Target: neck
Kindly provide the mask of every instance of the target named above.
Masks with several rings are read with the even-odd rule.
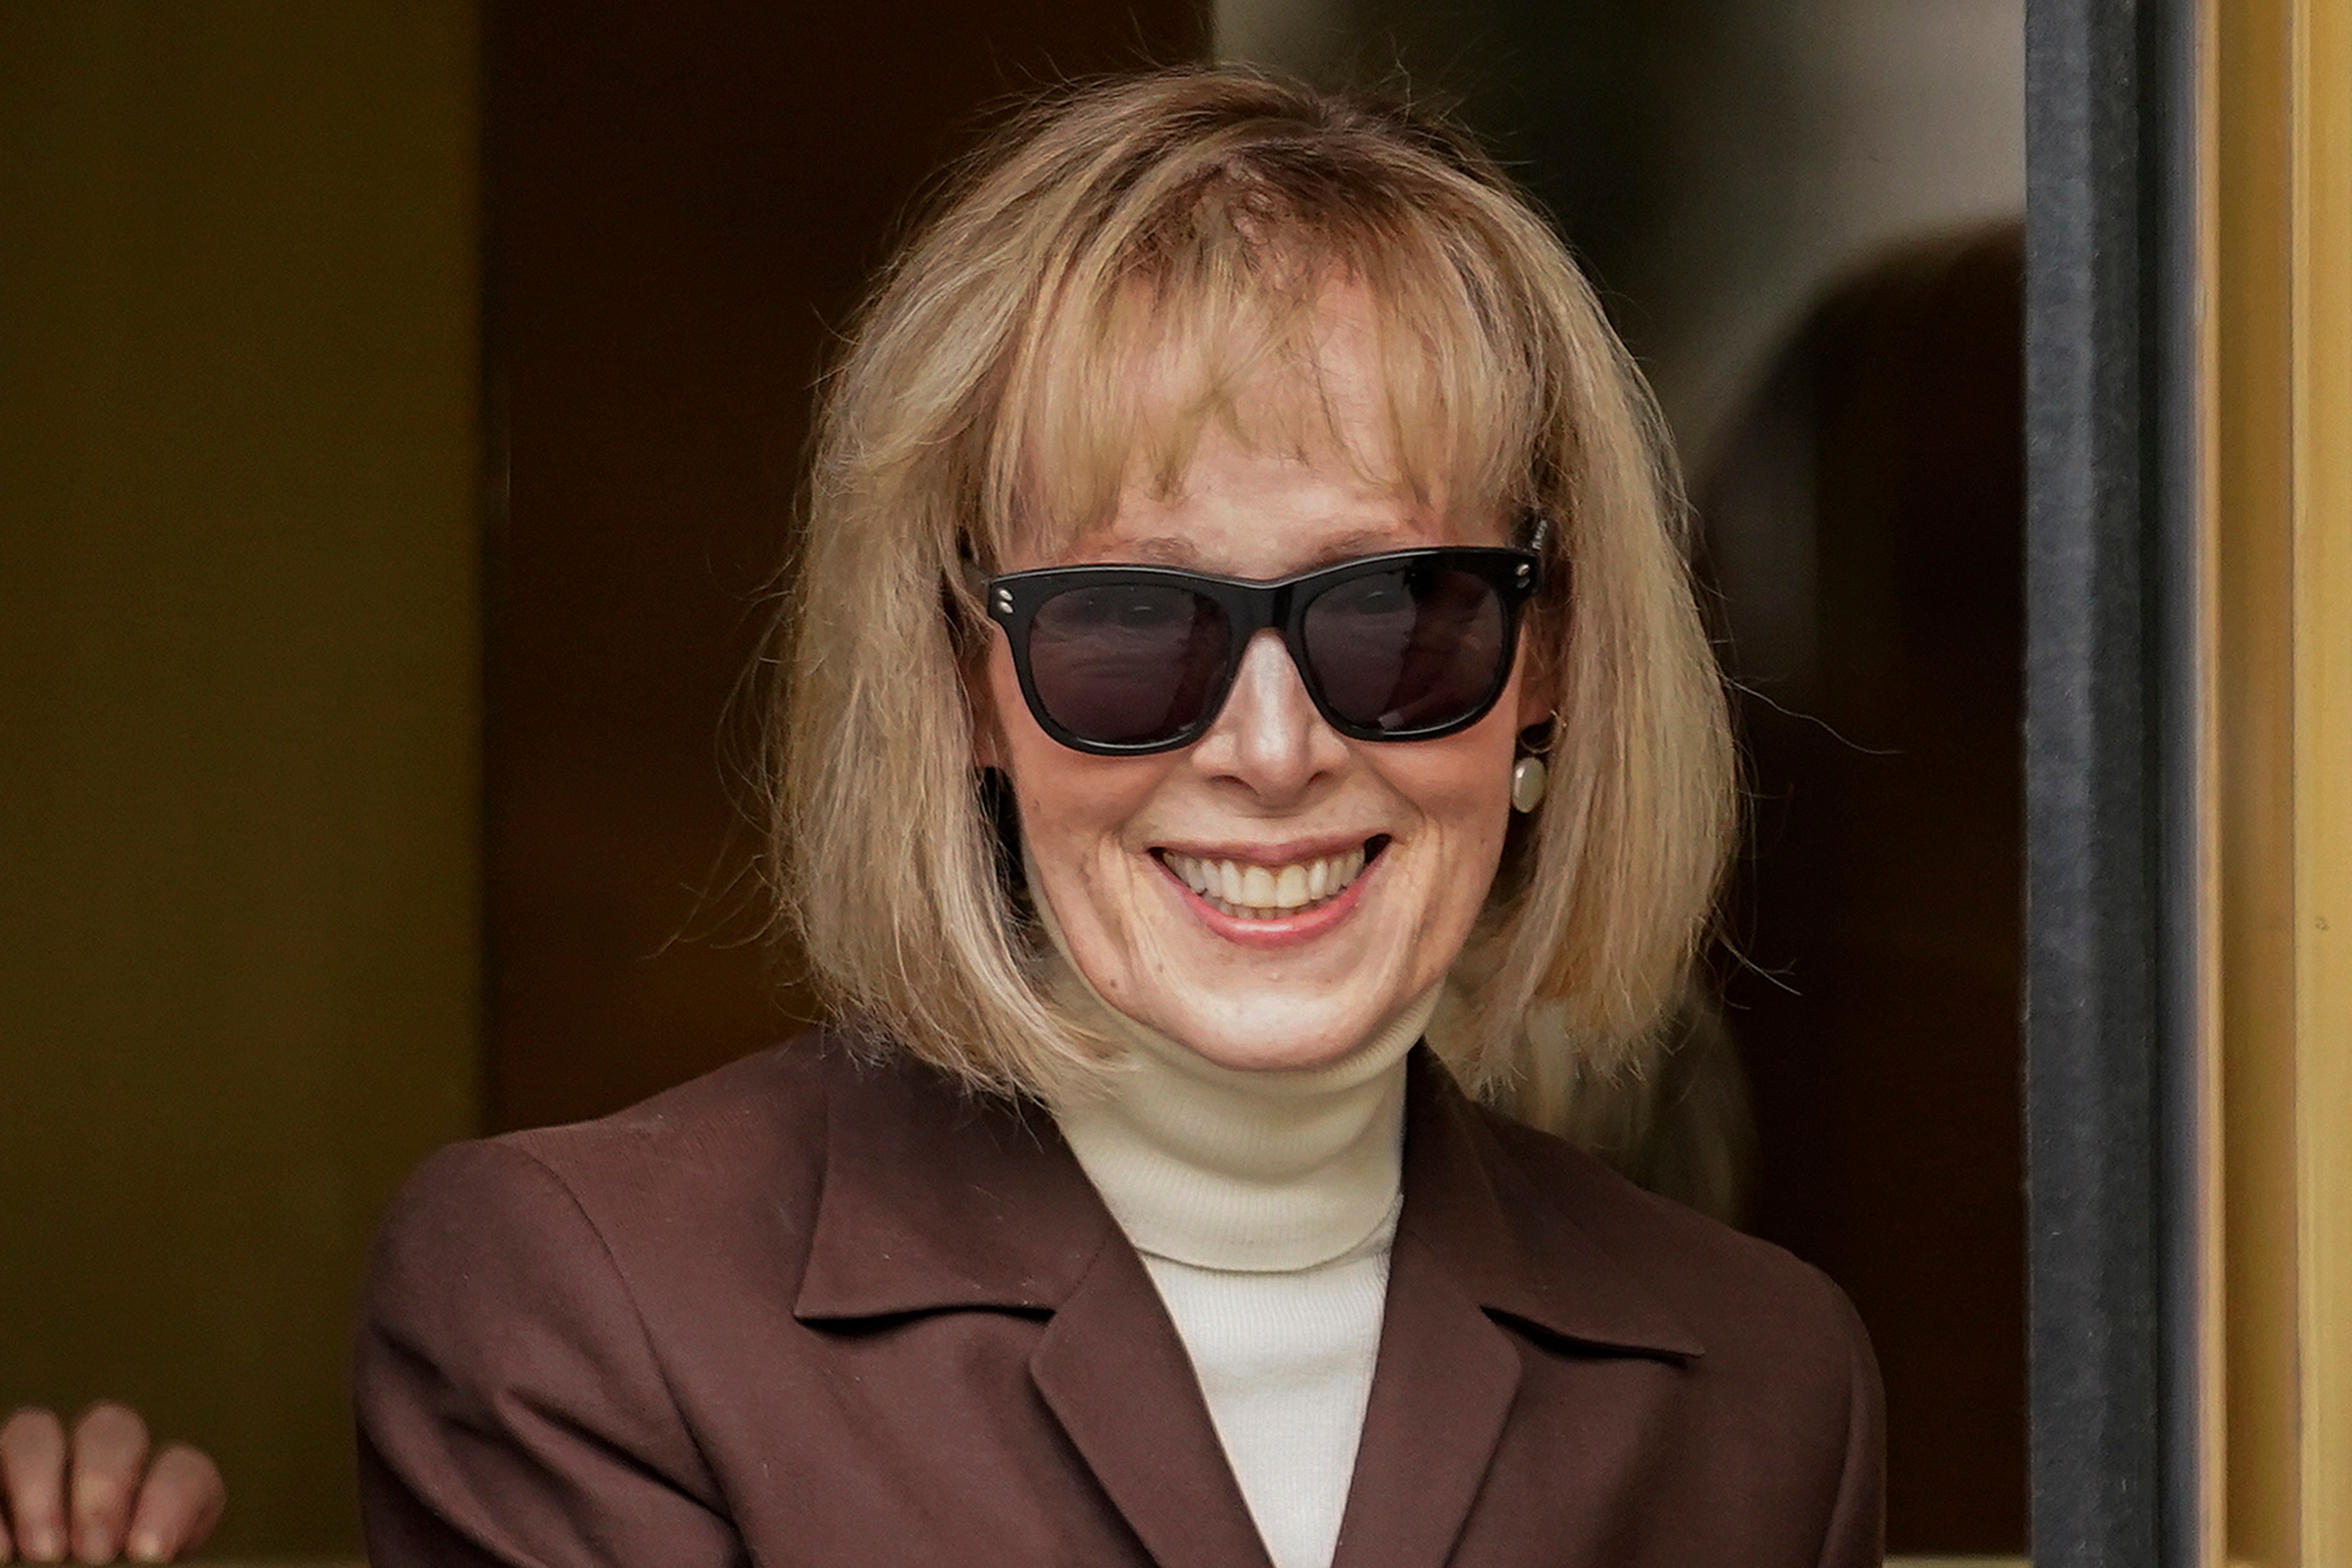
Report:
[[[1185,1045],[1117,1011],[1100,997],[1070,961],[1058,927],[1038,900],[1054,946],[1052,982],[1060,1001],[1113,1043],[1118,1064],[1105,1090],[1055,1107],[1063,1133],[1132,1244],[1147,1255],[1202,1268],[1243,1271],[1296,1270],[1332,1261],[1359,1248],[1391,1223],[1400,1190],[1405,1062],[1437,1001],[1436,987],[1410,1004],[1368,1039],[1329,1065],[1307,1069],[1241,1070],[1215,1065]]]

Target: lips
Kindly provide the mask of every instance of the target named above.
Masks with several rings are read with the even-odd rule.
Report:
[[[1244,859],[1199,857],[1165,849],[1159,856],[1170,870],[1217,911],[1233,919],[1273,921],[1295,917],[1338,897],[1362,873],[1372,846],[1361,843],[1340,852],[1271,865]]]

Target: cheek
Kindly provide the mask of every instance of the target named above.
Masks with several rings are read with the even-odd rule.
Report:
[[[1481,901],[1498,859],[1509,820],[1509,777],[1513,758],[1512,729],[1483,723],[1473,731],[1434,744],[1420,754],[1398,759],[1385,769],[1391,786],[1412,804],[1444,860],[1429,870],[1445,880],[1445,890],[1475,891]]]
[[[1469,857],[1489,857],[1483,871],[1491,874],[1510,824],[1510,775],[1517,756],[1517,737],[1531,708],[1542,718],[1541,703],[1528,677],[1529,648],[1522,637],[1508,681],[1490,710],[1469,729],[1436,742],[1388,750],[1370,747],[1368,756],[1387,773],[1391,785],[1414,805],[1426,823],[1440,832],[1449,861],[1465,875],[1470,873]]]

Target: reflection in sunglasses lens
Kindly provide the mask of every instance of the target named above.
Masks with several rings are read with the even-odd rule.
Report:
[[[1477,709],[1499,684],[1505,630],[1503,606],[1495,587],[1475,574],[1444,568],[1407,567],[1345,580],[1316,597],[1304,613],[1304,640],[1328,706],[1349,723],[1385,732],[1406,732],[1444,726]]]
[[[1220,688],[1230,645],[1229,622],[1221,607],[1184,588],[1166,584],[1133,584],[1084,587],[1058,594],[1040,605],[1030,628],[1029,660],[1040,703],[1057,723],[1078,737],[1103,744],[1144,744],[1171,737],[1199,721]]]

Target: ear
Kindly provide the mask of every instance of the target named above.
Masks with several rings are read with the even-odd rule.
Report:
[[[1520,642],[1517,702],[1517,728],[1521,731],[1557,719],[1559,705],[1559,684],[1549,649],[1539,647],[1523,635]]]
[[[1547,683],[1532,679],[1522,680],[1517,701],[1517,728],[1522,731],[1546,722],[1556,716],[1556,709],[1546,689]]]

